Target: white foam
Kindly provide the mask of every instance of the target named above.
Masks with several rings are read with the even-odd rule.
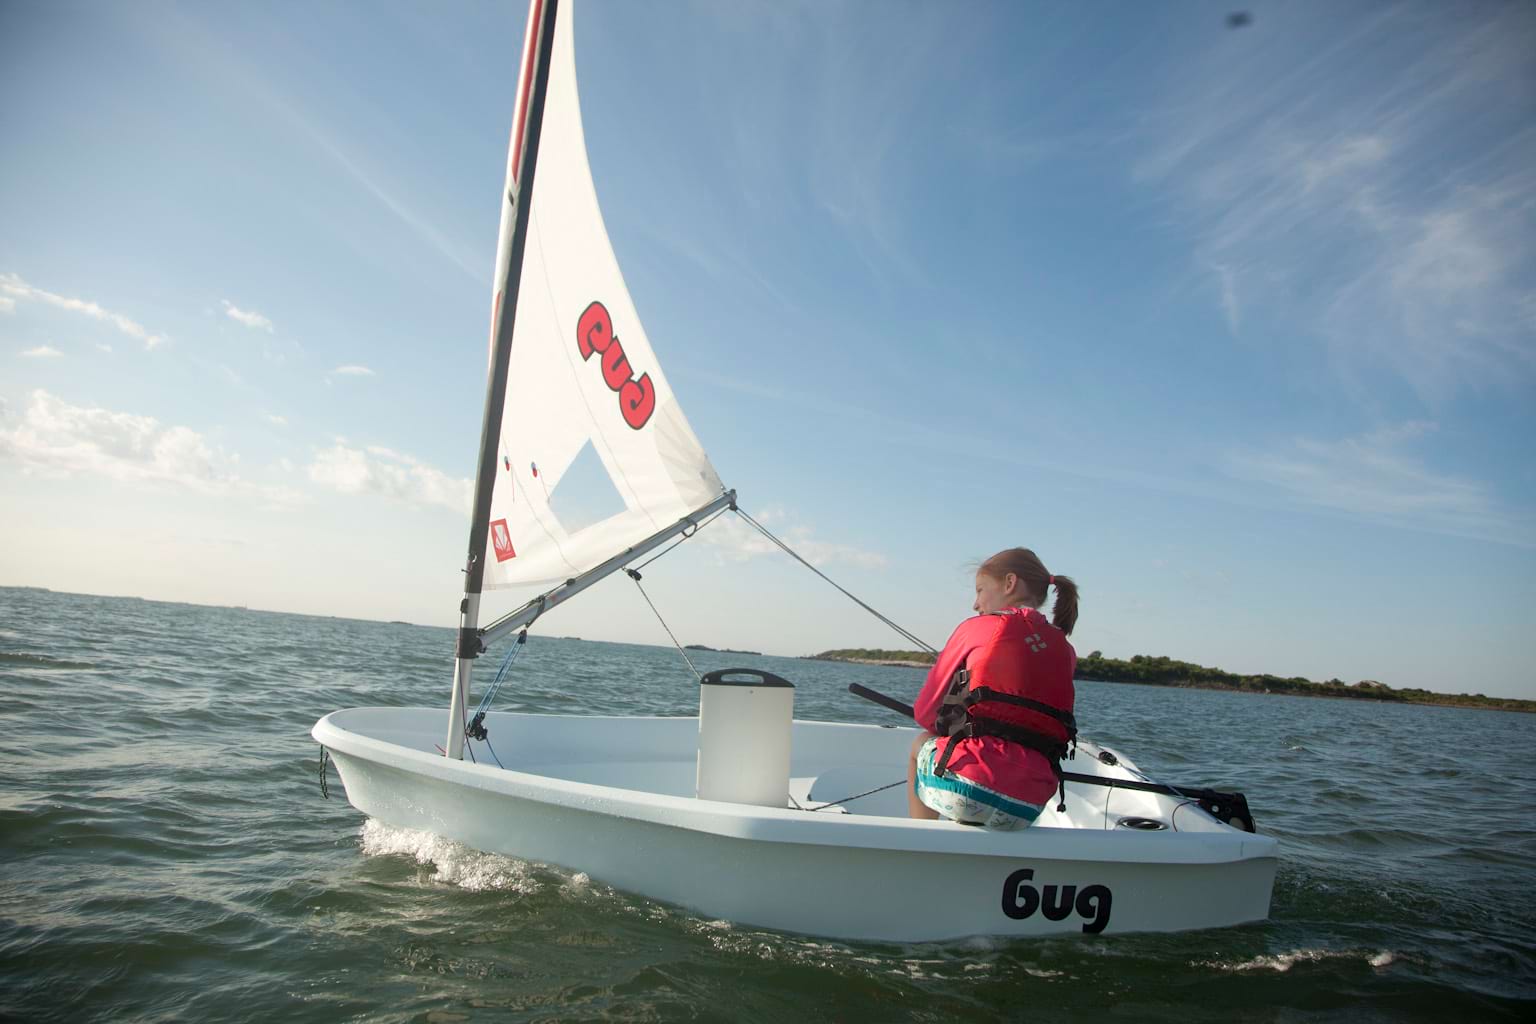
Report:
[[[1281,973],[1287,972],[1298,963],[1320,961],[1333,954],[1319,950],[1301,950],[1290,953],[1258,956],[1251,960],[1235,964],[1210,964],[1224,970],[1239,972],[1259,970],[1271,970]]]
[[[530,864],[506,856],[478,851],[428,832],[387,825],[374,819],[367,819],[360,830],[360,847],[364,856],[409,856],[420,865],[431,868],[434,881],[471,891],[508,891],[526,895],[537,892],[541,886]]]
[[[1359,950],[1324,950],[1304,949],[1286,953],[1260,956],[1236,964],[1208,961],[1196,964],[1231,972],[1241,972],[1261,970],[1271,970],[1281,974],[1287,972],[1299,963],[1310,963],[1333,959],[1365,959],[1369,965],[1376,968],[1383,967],[1395,961],[1396,955],[1388,950],[1369,955]]]

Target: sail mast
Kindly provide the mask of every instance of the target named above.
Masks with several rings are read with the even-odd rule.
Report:
[[[482,648],[478,634],[479,604],[484,578],[484,565],[513,332],[531,206],[558,4],[558,0],[530,0],[505,186],[494,283],[490,357],[466,567],[465,593],[461,604],[449,729],[444,751],[449,758],[462,758],[465,710],[472,667]]]

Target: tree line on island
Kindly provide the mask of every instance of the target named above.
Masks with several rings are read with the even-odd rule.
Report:
[[[1372,679],[1349,684],[1336,678],[1320,683],[1301,677],[1280,677],[1268,674],[1241,675],[1162,656],[1137,655],[1127,660],[1106,657],[1098,650],[1078,659],[1075,678],[1093,681],[1229,690],[1254,693],[1283,694],[1531,712],[1536,712],[1536,701],[1486,696],[1482,694],[1445,694],[1417,688],[1394,688]],[[855,648],[831,650],[808,656],[813,660],[826,660],[878,665],[926,667],[936,660],[929,652]]]

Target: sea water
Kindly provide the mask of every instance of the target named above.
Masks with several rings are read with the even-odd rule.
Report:
[[[323,798],[310,726],[327,711],[353,706],[444,704],[454,635],[446,629],[0,588],[0,1018],[28,1020],[802,1020],[893,1021],[1066,1019],[1213,1020],[1529,1019],[1536,1015],[1536,768],[1536,715],[1080,682],[1077,713],[1087,736],[1125,752],[1157,779],[1244,790],[1263,830],[1282,844],[1270,921],[1198,933],[902,944],[842,942],[737,926],[612,888],[582,873],[481,853],[434,836],[370,821],[348,805],[334,772]],[[676,649],[532,637],[497,708],[581,714],[695,714],[698,687]],[[690,651],[699,668],[765,668],[795,682],[797,717],[889,724],[893,714],[845,693],[854,681],[910,701],[922,677],[918,670]],[[870,891],[864,899],[908,902],[915,918],[934,895]],[[1487,679],[1455,679],[1446,690],[1487,690]]]

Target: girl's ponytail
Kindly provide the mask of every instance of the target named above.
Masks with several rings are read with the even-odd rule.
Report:
[[[1052,623],[1065,634],[1070,635],[1078,616],[1078,588],[1071,578],[1063,576],[1052,576],[1049,581],[1057,588],[1057,594],[1052,610]]]

